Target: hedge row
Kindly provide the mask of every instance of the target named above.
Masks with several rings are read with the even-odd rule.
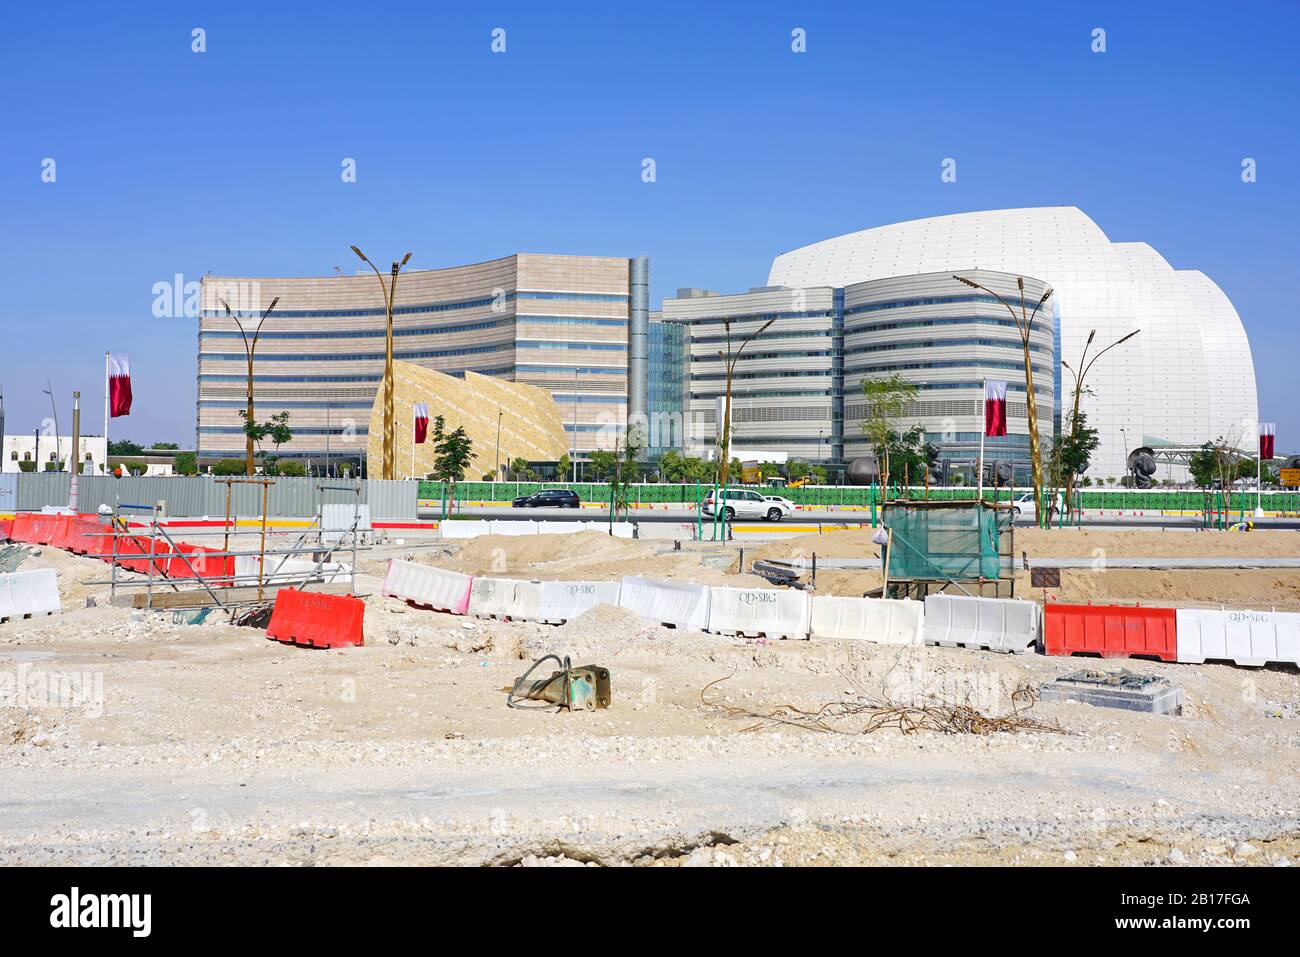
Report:
[[[1084,509],[1124,510],[1170,510],[1201,511],[1209,500],[1205,492],[1176,490],[1108,490],[1104,491],[1082,490],[1080,494]],[[595,483],[462,482],[456,486],[456,498],[461,501],[505,501],[546,488],[570,488],[585,502],[608,502],[611,490],[607,484]],[[869,487],[842,486],[775,488],[769,492],[785,497],[798,504],[833,506],[844,505],[869,505],[880,500],[880,491]],[[710,485],[635,484],[628,490],[632,503],[694,503],[709,492]],[[1265,492],[1263,496],[1265,509],[1293,511],[1300,509],[1300,492]],[[974,499],[975,488],[930,488],[929,499],[942,500]],[[1256,499],[1255,492],[1234,492],[1231,496],[1230,510],[1254,510]],[[440,501],[444,493],[442,483],[425,481],[420,484],[420,499]],[[926,489],[918,487],[910,490],[913,497],[925,497]],[[1005,502],[1012,493],[1003,488],[999,497]],[[1213,499],[1221,508],[1223,496],[1217,494]],[[1029,489],[1017,489],[1014,494],[1022,494]]]

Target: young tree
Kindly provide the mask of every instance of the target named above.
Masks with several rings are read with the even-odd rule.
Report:
[[[186,451],[178,454],[174,460],[174,469],[182,475],[191,476],[198,474],[197,458],[195,452]]]
[[[449,433],[445,429],[445,418],[440,415],[435,418],[432,438],[433,442],[433,475],[435,479],[449,483],[451,496],[454,501],[456,483],[463,480],[471,462],[478,455],[473,450],[471,441],[462,425]]]
[[[109,442],[107,452],[109,456],[122,457],[127,456],[142,455],[146,451],[137,443],[128,439]]]
[[[1089,465],[1091,456],[1099,446],[1099,431],[1088,426],[1086,413],[1080,410],[1068,429],[1054,440],[1048,462],[1048,473],[1051,486],[1055,489],[1064,488],[1063,500],[1067,509],[1072,501],[1075,483]],[[1057,501],[1054,496],[1047,504],[1049,525]]]
[[[904,414],[917,395],[917,388],[896,372],[889,376],[877,378],[865,378],[862,382],[862,391],[866,401],[863,413],[862,431],[872,443],[880,465],[882,485],[888,486],[891,468],[890,453],[891,434],[897,439],[895,424]]]

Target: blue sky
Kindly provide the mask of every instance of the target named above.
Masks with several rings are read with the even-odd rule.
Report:
[[[764,283],[773,254],[840,233],[904,219],[987,208],[1071,203],[1084,209],[1115,240],[1146,240],[1177,267],[1202,269],[1225,290],[1244,319],[1254,351],[1263,418],[1278,421],[1279,449],[1300,450],[1300,414],[1294,401],[1295,303],[1300,302],[1297,83],[1299,8],[1295,3],[1127,3],[384,4],[256,3],[8,4],[0,40],[0,370],[10,432],[31,431],[48,414],[47,375],[62,396],[80,387],[90,431],[99,431],[104,350],[131,355],[138,411],[114,424],[114,436],[193,443],[196,339],[193,320],[153,318],[154,283],[204,274],[309,275],[352,269],[350,242],[380,261],[411,249],[413,267],[456,265],[523,251],[652,257],[655,302],[686,284],[733,291]],[[958,159],[957,183],[939,181],[942,158]],[[1241,183],[1242,157],[1258,161],[1258,182]],[[807,30],[807,54],[791,53],[791,29]],[[505,28],[507,53],[491,53],[491,30]],[[357,183],[340,181],[343,158],[357,160]],[[1106,29],[1107,52],[1091,53],[1091,30]],[[191,52],[193,28],[206,29],[207,53]],[[657,182],[641,182],[642,158],[655,158]],[[57,181],[41,182],[43,158],[55,158]]]

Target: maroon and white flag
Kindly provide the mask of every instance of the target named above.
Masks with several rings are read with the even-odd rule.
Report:
[[[1261,423],[1260,428],[1259,447],[1261,460],[1271,460],[1274,456],[1275,428],[1275,423]]]
[[[111,354],[108,357],[108,373],[109,417],[114,418],[130,415],[132,403],[132,389],[129,371],[129,364],[127,355]]]
[[[414,406],[414,440],[416,444],[422,444],[426,442],[429,422],[427,404],[419,403]]]
[[[1007,381],[987,380],[985,384],[985,401],[984,405],[985,419],[985,426],[984,435],[990,437],[1005,436],[1007,432],[1006,407]]]

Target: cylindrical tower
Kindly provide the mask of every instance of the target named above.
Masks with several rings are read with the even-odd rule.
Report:
[[[629,428],[640,427],[643,440],[648,426],[647,408],[648,404],[647,384],[648,376],[650,277],[650,266],[648,256],[642,255],[630,261],[630,290],[627,365],[627,419]]]

